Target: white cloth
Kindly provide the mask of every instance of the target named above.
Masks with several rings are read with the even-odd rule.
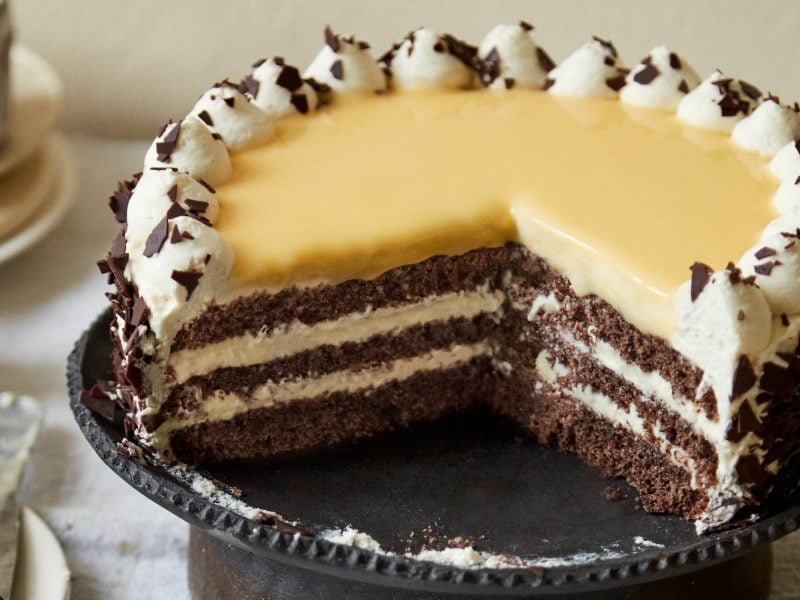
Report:
[[[113,141],[81,137],[70,138],[79,164],[79,184],[75,205],[62,223],[42,244],[0,268],[0,388],[33,395],[42,400],[46,416],[20,499],[35,508],[54,530],[63,545],[72,572],[73,598],[84,600],[122,600],[146,598],[188,599],[186,580],[186,548],[188,525],[137,493],[106,467],[84,440],[69,410],[65,384],[65,361],[76,339],[108,304],[103,294],[108,290],[94,263],[105,254],[115,233],[114,221],[105,203],[117,181],[140,169],[147,143],[140,141]]]
[[[142,141],[115,141],[84,137],[71,137],[80,167],[77,202],[61,226],[42,244],[11,263],[0,267],[0,388],[40,397],[46,410],[44,426],[32,459],[20,500],[36,508],[61,539],[73,576],[73,598],[84,600],[131,600],[145,598],[187,599],[186,560],[187,525],[130,488],[100,461],[81,435],[68,408],[64,371],[67,357],[76,339],[108,304],[102,293],[108,290],[94,263],[105,254],[116,231],[106,201],[117,181],[140,169],[147,143]],[[774,600],[800,600],[800,535],[796,534],[776,544]]]

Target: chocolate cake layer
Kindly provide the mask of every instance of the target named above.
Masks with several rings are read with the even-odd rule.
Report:
[[[640,332],[623,318],[612,306],[595,296],[577,296],[566,278],[556,272],[526,250],[520,248],[520,255],[512,264],[514,280],[505,290],[512,304],[529,307],[536,297],[552,294],[559,299],[560,309],[537,317],[537,328],[542,327],[549,321],[553,321],[554,328],[571,331],[576,338],[588,344],[592,342],[592,336],[608,343],[629,363],[637,365],[644,372],[656,372],[669,382],[675,392],[697,403],[711,420],[717,418],[717,401],[710,389],[697,399],[697,391],[701,383],[703,374],[665,340]],[[511,350],[516,345],[510,343]]]
[[[602,469],[610,477],[624,477],[639,493],[638,500],[644,509],[651,512],[681,514],[688,518],[698,518],[703,512],[708,501],[702,491],[692,489],[689,473],[671,462],[656,445],[620,427],[615,427],[573,399],[557,394],[544,393],[522,398],[512,392],[497,400],[499,406],[527,405],[527,419],[518,422],[533,433],[539,442],[576,454],[589,464]]]
[[[510,244],[503,247],[475,250],[456,257],[436,256],[419,263],[403,266],[387,272],[373,280],[351,280],[335,285],[319,285],[307,288],[290,287],[277,293],[259,292],[235,300],[225,305],[209,307],[201,316],[189,322],[178,332],[172,346],[172,351],[201,347],[212,342],[247,333],[269,332],[279,325],[296,321],[309,325],[337,318],[343,315],[383,307],[399,306],[434,295],[477,288],[489,282],[492,287],[499,287],[499,265],[509,265],[513,257],[519,254],[519,247]]]
[[[320,346],[313,350],[299,353],[265,363],[243,367],[219,369],[206,376],[194,377],[174,388],[160,411],[162,419],[152,422],[148,427],[155,426],[178,410],[191,410],[196,407],[198,398],[212,393],[217,390],[248,395],[256,387],[268,381],[279,381],[296,377],[313,377],[342,370],[357,371],[395,360],[420,355],[435,349],[445,349],[455,344],[473,343],[489,339],[495,330],[498,316],[494,314],[482,314],[472,319],[458,318],[411,327],[403,330],[397,334],[375,336],[362,343],[346,343],[338,346],[330,345]]]
[[[543,381],[537,370],[537,351],[522,352],[516,357],[519,362],[505,382],[498,384],[492,403],[495,410],[513,418],[518,422],[524,422],[532,416],[530,398],[543,394],[553,394],[559,391],[577,388],[588,388],[606,396],[617,407],[628,414],[634,406],[635,414],[647,424],[645,439],[664,452],[662,444],[666,444],[683,458],[682,463],[692,460],[698,485],[712,485],[716,483],[717,455],[712,445],[691,424],[656,401],[643,395],[641,391],[610,370],[598,364],[591,356],[568,351],[565,347],[545,347],[551,360],[556,361],[564,367],[562,374],[552,382]],[[511,406],[504,400],[508,394],[518,393],[520,399]],[[659,433],[654,432],[658,423]]]
[[[337,393],[265,409],[256,409],[226,421],[202,423],[177,430],[172,436],[172,450],[178,459],[191,464],[218,462],[232,459],[274,455],[361,438],[417,422],[428,421],[484,403],[494,389],[492,369],[488,358],[480,358],[452,369],[423,372],[401,381],[392,382],[379,388],[350,393]]]

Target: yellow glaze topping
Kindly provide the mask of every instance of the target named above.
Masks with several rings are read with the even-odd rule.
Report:
[[[761,159],[738,151],[727,136],[683,127],[671,113],[633,111],[616,101],[557,99],[543,92],[518,90],[504,93],[452,91],[397,92],[383,96],[342,98],[312,115],[287,118],[278,123],[276,137],[259,147],[232,155],[233,177],[217,189],[221,209],[216,228],[235,250],[234,278],[255,285],[280,286],[311,281],[339,282],[352,277],[371,278],[391,268],[423,260],[435,254],[457,254],[479,247],[520,241],[570,278],[578,294],[598,294],[642,330],[667,338],[674,328],[673,294],[690,275],[689,266],[698,260],[720,269],[756,242],[764,226],[777,216],[770,200],[776,186]]]

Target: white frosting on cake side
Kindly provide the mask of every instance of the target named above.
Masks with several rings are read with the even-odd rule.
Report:
[[[732,131],[732,140],[743,148],[757,152],[763,156],[774,156],[782,148],[794,140],[800,133],[800,115],[797,107],[791,107],[780,104],[778,99],[769,97],[756,107],[752,114],[739,122]]]
[[[596,37],[579,48],[548,73],[546,87],[551,94],[570,97],[614,98],[625,84],[625,70],[612,43]]]
[[[779,187],[773,199],[773,204],[781,214],[790,214],[797,215],[798,222],[800,222],[800,173],[797,176],[785,179]]]
[[[529,88],[539,89],[543,87],[548,73],[556,66],[553,60],[535,41],[532,34],[533,26],[521,21],[518,25],[498,25],[489,32],[479,46],[477,55],[481,81],[487,87],[494,89]]]
[[[434,88],[465,89],[472,86],[475,72],[469,63],[476,53],[474,48],[451,36],[439,34],[426,28],[420,28],[410,33],[405,39],[381,59],[390,71],[392,86],[398,88]]]
[[[761,92],[753,86],[745,82],[724,76],[722,72],[718,70],[713,73],[680,101],[677,111],[678,118],[691,125],[706,129],[730,133],[739,121],[749,115],[761,97]]]
[[[202,121],[213,131],[219,134],[230,151],[243,150],[266,141],[274,134],[274,128],[270,116],[255,105],[231,83],[225,82],[214,86],[202,95],[189,114]]]
[[[244,78],[240,84],[240,88],[250,99],[252,103],[274,119],[293,114],[305,114],[318,107],[318,98],[316,92],[302,77],[298,69],[288,64],[280,57],[273,57],[254,64],[252,73]]]
[[[626,77],[626,84],[620,92],[620,100],[625,103],[651,109],[675,110],[682,99],[699,84],[700,80],[693,68],[684,59],[664,45],[658,45],[639,64],[634,67]]]
[[[386,88],[386,77],[380,66],[369,51],[369,45],[352,37],[344,37],[334,33],[327,27],[325,32],[326,44],[304,73],[304,78],[329,87],[333,91],[338,93],[383,92]]]
[[[752,281],[748,281],[736,267],[712,273],[705,265],[696,264],[693,270],[693,279],[680,288],[676,296],[676,306],[681,326],[672,340],[675,347],[702,369],[719,402],[724,402],[731,397],[731,389],[738,356],[755,354],[766,348],[771,338],[772,322],[772,313],[763,292]]]
[[[777,152],[770,163],[770,170],[777,177],[782,180],[790,179],[794,180],[800,176],[800,140],[796,139],[789,142]]]
[[[747,251],[738,264],[744,274],[754,276],[756,285],[761,289],[774,315],[793,315],[800,314],[800,260],[800,216],[796,213],[782,216],[771,223],[765,230],[756,246]]]
[[[215,195],[205,186],[187,174],[166,170],[147,170],[139,181],[129,202],[126,234],[128,259],[127,269],[130,279],[135,282],[148,308],[150,328],[160,340],[170,340],[179,327],[189,316],[203,310],[209,301],[218,296],[218,290],[226,286],[233,262],[233,254],[229,245],[212,227],[220,210]]]
[[[191,116],[176,123],[168,123],[147,150],[144,161],[144,168],[176,168],[215,185],[227,179],[231,173],[231,163],[227,148],[221,139],[213,134],[205,124],[195,117]]]

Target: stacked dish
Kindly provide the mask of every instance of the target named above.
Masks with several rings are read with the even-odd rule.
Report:
[[[31,50],[17,44],[10,49],[9,72],[9,106],[6,138],[0,150],[0,264],[13,258],[43,238],[59,221],[66,211],[73,196],[74,174],[69,146],[55,128],[61,111],[63,91],[60,79],[47,62]]]

